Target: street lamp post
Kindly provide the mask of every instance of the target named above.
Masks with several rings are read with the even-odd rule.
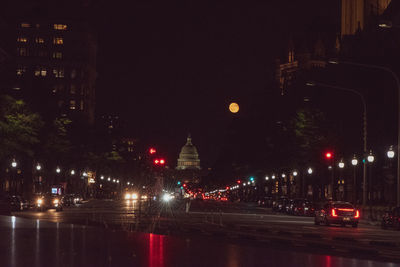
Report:
[[[367,155],[367,109],[366,102],[364,96],[355,90],[348,88],[347,88],[320,83],[314,82],[307,82],[306,85],[311,86],[319,86],[327,88],[333,89],[350,92],[360,97],[363,107],[363,157],[365,158]],[[367,166],[365,160],[363,162],[363,205],[366,205],[367,195]],[[330,63],[335,63],[335,61],[330,61]],[[336,60],[336,64],[338,64],[337,62]]]
[[[358,165],[358,161],[355,155],[354,156],[351,162],[351,164],[354,166],[353,171],[353,203],[355,206],[357,199],[357,192],[356,175],[356,166]]]
[[[355,66],[364,68],[375,69],[383,71],[390,73],[394,80],[395,80],[398,91],[397,100],[398,104],[397,119],[397,127],[398,131],[397,136],[397,155],[398,155],[400,155],[400,81],[397,75],[389,68],[381,66],[351,62],[344,61],[330,60],[329,63],[336,64],[343,64]],[[397,206],[400,206],[400,157],[398,156],[397,159]],[[385,29],[385,25],[386,25],[386,28],[393,28],[392,24],[384,23],[386,24],[383,24],[379,26]],[[364,205],[364,200],[363,203]]]
[[[370,166],[369,184],[369,192],[368,196],[369,196],[368,198],[371,206],[372,202],[371,204],[372,194],[372,166]],[[367,158],[368,162],[371,164],[373,163],[375,158],[374,157],[372,153],[372,152],[371,150]]]

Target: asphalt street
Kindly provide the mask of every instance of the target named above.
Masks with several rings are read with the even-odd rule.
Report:
[[[208,237],[181,237],[122,231],[79,225],[47,222],[40,220],[25,219],[13,216],[0,216],[0,253],[1,265],[15,267],[24,266],[50,266],[54,267],[63,266],[105,267],[142,266],[158,267],[201,266],[214,266],[229,267],[250,266],[299,267],[342,266],[361,267],[365,266],[374,267],[395,267],[396,263],[381,262],[370,260],[354,259],[335,256],[296,252],[289,249],[285,250],[245,243],[229,242],[220,238]]]
[[[168,235],[191,236],[197,235],[227,239],[233,242],[246,240],[251,243],[259,243],[266,244],[271,247],[292,247],[297,251],[306,252],[310,251],[322,254],[328,253],[332,255],[369,259],[400,262],[400,231],[384,230],[367,222],[360,223],[358,228],[335,226],[315,226],[312,217],[292,216],[281,214],[273,214],[270,209],[256,207],[255,205],[243,203],[228,203],[206,202],[193,203],[188,214],[184,212],[183,204],[168,204],[150,212],[146,202],[141,202],[141,210],[139,214],[139,204],[135,202],[104,200],[93,200],[76,207],[66,208],[61,213],[50,210],[44,212],[28,211],[13,213],[19,217],[43,220],[60,223],[70,223],[88,225],[97,225],[107,228],[119,229],[131,231],[159,233]]]

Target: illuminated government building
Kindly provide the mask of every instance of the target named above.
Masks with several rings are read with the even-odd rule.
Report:
[[[199,170],[201,169],[199,155],[196,148],[192,143],[192,140],[190,134],[187,138],[187,143],[183,146],[179,155],[178,161],[176,169],[179,170]]]

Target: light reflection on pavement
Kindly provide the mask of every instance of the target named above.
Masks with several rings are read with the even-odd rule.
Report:
[[[2,266],[148,266],[153,267],[198,266],[304,266],[312,267],[329,266],[379,267],[383,266],[392,267],[397,265],[390,263],[383,263],[366,260],[360,260],[324,255],[316,255],[294,252],[287,250],[276,250],[268,247],[248,245],[244,243],[232,243],[216,238],[180,238],[160,235],[140,233],[131,233],[120,231],[112,231],[99,228],[57,223],[4,216],[0,216],[0,255]]]

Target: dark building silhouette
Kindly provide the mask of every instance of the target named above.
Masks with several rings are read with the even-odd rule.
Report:
[[[44,116],[66,116],[72,119],[80,119],[90,124],[94,124],[95,101],[96,63],[97,44],[96,37],[87,21],[76,17],[69,17],[64,14],[53,12],[52,7],[31,4],[25,9],[10,9],[11,15],[0,17],[0,27],[1,37],[0,46],[9,57],[1,79],[3,92],[25,100],[35,111],[39,111]]]

